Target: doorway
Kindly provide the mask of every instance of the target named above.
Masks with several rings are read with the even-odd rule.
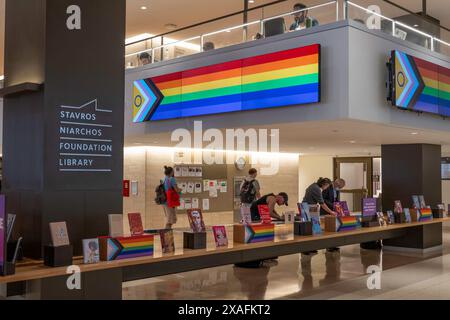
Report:
[[[346,186],[341,192],[341,201],[346,201],[350,211],[361,211],[361,203],[363,198],[368,197],[372,197],[374,194],[374,180],[380,181],[379,178],[375,179],[373,170],[374,164],[378,165],[381,161],[374,162],[374,159],[379,159],[381,158],[365,157],[347,157],[345,158],[334,158],[334,179],[341,178],[346,181]],[[376,184],[377,194],[381,194],[381,192]],[[377,169],[376,176],[380,176],[381,174]]]

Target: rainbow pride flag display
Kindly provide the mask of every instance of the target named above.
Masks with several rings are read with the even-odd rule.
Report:
[[[140,257],[149,256],[153,256],[154,248],[154,235],[141,235],[143,236],[123,237],[112,238],[110,237],[103,237],[99,238],[100,246],[100,257],[102,261],[106,261],[119,260]]]
[[[425,221],[429,221],[433,219],[432,209],[426,208],[424,208],[420,210],[420,222]]]
[[[337,220],[338,225],[337,228],[337,232],[343,231],[347,231],[356,229],[359,226],[358,219],[356,216],[344,216],[337,218]]]
[[[161,120],[222,113],[316,103],[320,101],[320,44],[308,46],[261,55],[158,76],[134,82],[133,97],[133,122],[141,122],[151,120]]]
[[[395,92],[393,102],[394,105],[401,108],[437,114],[445,116],[450,116],[450,69],[406,54],[399,51],[393,51],[392,56],[395,66]]]
[[[269,241],[273,241],[274,239],[275,234],[274,229],[274,224],[255,224],[251,225],[247,225],[245,226],[246,230],[245,243],[253,243]]]

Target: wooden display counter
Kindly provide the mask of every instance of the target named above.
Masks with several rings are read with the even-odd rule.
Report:
[[[0,284],[15,283],[26,283],[27,298],[38,299],[122,299],[122,282],[136,280],[218,266],[252,261],[331,247],[337,247],[384,239],[385,245],[419,249],[425,249],[442,245],[442,223],[450,220],[448,217],[425,222],[417,222],[406,224],[397,224],[384,227],[360,228],[356,230],[335,233],[325,232],[321,235],[309,236],[293,236],[293,225],[281,225],[276,227],[275,240],[271,242],[264,242],[247,244],[235,243],[231,241],[228,248],[217,249],[210,246],[206,249],[194,250],[180,248],[176,250],[175,254],[165,255],[155,252],[154,257],[149,257],[115,261],[101,262],[96,264],[84,265],[81,259],[75,259],[74,264],[79,266],[82,286],[80,290],[68,290],[66,282],[69,276],[66,267],[50,268],[45,266],[41,263],[29,263],[23,266],[17,265],[16,274],[12,276],[0,277]]]

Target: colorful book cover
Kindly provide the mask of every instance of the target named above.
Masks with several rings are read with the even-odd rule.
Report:
[[[346,201],[341,201],[333,203],[333,211],[335,211],[336,212],[338,217],[343,216],[350,216],[350,212],[348,208],[348,205]]]
[[[429,208],[424,208],[420,210],[420,221],[427,221],[432,220],[433,216],[432,214],[432,210]]]
[[[422,209],[427,207],[426,203],[425,202],[424,196],[423,195],[419,195],[420,208]]]
[[[245,230],[245,243],[256,243],[260,242],[273,241],[275,236],[274,225],[275,224],[264,224],[260,223],[262,224],[258,224],[246,225],[244,226]]]
[[[250,207],[246,206],[241,206],[240,210],[241,216],[241,223],[246,225],[247,224],[251,224],[252,222],[251,216],[251,212]]]
[[[362,201],[362,217],[373,217],[377,215],[377,199],[375,198],[363,198]]]
[[[284,215],[285,220],[285,224],[290,224],[294,223],[295,217],[295,212],[291,211],[287,212],[285,212]]]
[[[195,233],[204,232],[206,231],[205,223],[204,222],[202,212],[200,209],[188,209],[187,212],[189,222],[191,230]]]
[[[410,212],[409,208],[404,208],[403,211],[404,209],[405,219],[406,223],[411,223],[412,221]]]
[[[320,214],[318,211],[312,212],[310,210],[310,216],[312,223],[313,233],[314,235],[321,234],[322,232],[320,221]]]
[[[395,224],[395,219],[393,211],[389,210],[387,211],[388,223],[389,224]]]
[[[272,223],[270,215],[269,205],[258,205],[258,210],[260,217],[260,219],[262,223],[268,224]]]
[[[394,212],[397,213],[401,213],[403,212],[403,208],[400,200],[396,200],[394,203]]]
[[[70,245],[66,222],[53,222],[49,224],[50,228],[52,243],[54,247]]]
[[[228,241],[227,234],[225,226],[212,226],[216,247],[228,247]]]
[[[422,208],[421,207],[419,197],[418,195],[413,195],[412,198],[413,204],[413,208],[418,209]]]
[[[115,238],[107,237],[99,237],[100,251],[100,259],[103,261],[122,260],[125,259],[141,257],[152,256],[154,251],[154,235],[140,235],[142,236],[120,237]]]
[[[128,218],[130,230],[130,232],[132,236],[136,236],[144,234],[144,230],[142,221],[141,214],[139,213],[128,213]]]
[[[358,217],[356,216],[343,216],[341,217],[337,217],[337,230],[338,232],[345,231],[355,230],[359,225]]]
[[[82,241],[83,245],[83,258],[84,264],[91,264],[98,263],[100,260],[99,241],[96,237],[95,239],[85,239]]]
[[[160,230],[160,234],[162,250],[163,253],[173,253],[175,250],[174,239],[173,230]]]

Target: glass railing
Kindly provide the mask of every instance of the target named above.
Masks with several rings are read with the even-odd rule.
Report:
[[[300,10],[289,11],[293,4],[289,1],[270,4],[248,12],[246,23],[242,23],[243,18],[242,13],[229,15],[227,17],[170,32],[162,36],[153,36],[149,35],[143,39],[130,41],[126,46],[126,68],[134,68],[145,64],[174,59],[184,56],[225,47],[295,30],[329,24],[344,19],[356,21],[370,29],[375,29],[400,39],[414,43],[433,51],[450,56],[450,34],[449,30],[415,13],[381,0],[335,0],[316,4]]]
[[[344,2],[344,15],[347,19],[355,21],[365,25],[370,29],[375,29],[406,41],[411,42],[428,49],[437,52],[450,56],[450,33],[447,29],[442,27],[422,16],[389,3],[381,0],[353,0]],[[411,2],[411,6],[419,5]],[[418,7],[416,11],[420,11],[420,7]]]

